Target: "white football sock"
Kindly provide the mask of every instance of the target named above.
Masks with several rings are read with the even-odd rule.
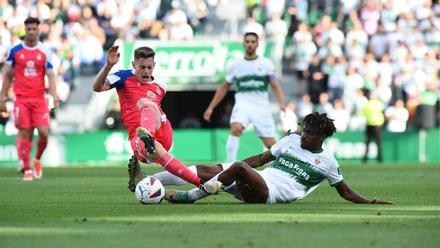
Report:
[[[163,185],[185,185],[189,183],[179,177],[176,176],[167,171],[163,171],[150,176],[152,177],[159,180]],[[194,166],[189,166],[188,169],[196,175],[197,175],[197,170],[196,166],[192,165]]]
[[[206,197],[207,196],[211,195],[210,194],[200,188],[194,188],[192,189],[187,191],[188,195],[190,199],[196,201]],[[206,183],[210,183],[216,181],[218,181],[218,176],[223,172],[220,172],[215,176],[206,182]]]
[[[239,137],[231,135],[229,135],[227,140],[226,147],[227,158],[227,162],[235,162],[237,159],[237,155],[239,148]]]

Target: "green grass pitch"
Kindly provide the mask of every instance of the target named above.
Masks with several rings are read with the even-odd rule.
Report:
[[[42,181],[23,182],[12,168],[0,170],[0,247],[220,247],[427,247],[440,247],[440,165],[408,165],[342,165],[342,171],[346,182],[359,192],[370,198],[374,196],[395,201],[396,205],[388,206],[352,204],[341,199],[326,181],[304,201],[288,204],[266,205],[249,205],[240,203],[225,193],[207,198],[192,205],[175,205],[164,202],[160,205],[150,206],[141,205],[126,188],[127,177],[126,167],[103,167],[49,168],[45,170],[45,177]],[[157,166],[149,172],[158,171]]]

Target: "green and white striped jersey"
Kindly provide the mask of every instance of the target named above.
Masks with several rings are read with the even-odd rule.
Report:
[[[276,159],[273,163],[269,165],[269,168],[274,168],[285,172],[290,175],[291,179],[304,186],[305,193],[310,194],[309,189],[314,190],[319,183],[326,178],[331,186],[335,186],[342,182],[343,178],[340,172],[339,164],[338,163],[334,156],[325,151],[314,153],[300,147],[300,136],[297,134],[290,134],[280,140],[270,148],[272,155],[276,157]]]
[[[269,82],[275,78],[275,69],[273,63],[268,59],[263,57],[259,57],[253,60],[239,59],[233,62],[229,65],[227,70],[226,81],[230,84],[236,83],[237,89],[235,96],[235,104],[242,104],[254,106],[256,105],[268,107],[269,103],[268,91],[267,90]]]

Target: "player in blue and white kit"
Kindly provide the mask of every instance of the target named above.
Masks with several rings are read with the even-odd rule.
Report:
[[[335,188],[341,197],[351,202],[363,204],[394,204],[390,201],[385,201],[377,199],[369,200],[349,187],[343,180],[339,165],[334,156],[323,150],[322,145],[325,139],[333,134],[336,130],[332,121],[325,114],[313,113],[305,117],[303,130],[301,135],[294,133],[283,138],[274,145],[268,151],[233,164],[222,164],[223,171],[213,177],[199,188],[186,191],[167,190],[165,198],[169,201],[175,203],[191,203],[210,194],[215,194],[222,190],[231,192],[239,199],[247,203],[282,203],[291,202],[302,199],[314,191],[323,180],[327,180],[331,186]],[[253,169],[273,161],[269,166],[261,171]]]

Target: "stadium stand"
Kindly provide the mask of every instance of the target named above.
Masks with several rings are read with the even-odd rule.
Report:
[[[366,102],[365,92],[378,95],[388,110],[388,122],[395,122],[392,106],[403,100],[404,111],[408,113],[405,129],[389,129],[391,131],[439,126],[440,115],[439,107],[440,9],[439,1],[381,0],[339,0],[325,1],[289,0],[256,0],[252,1],[212,0],[106,0],[102,1],[80,0],[63,1],[59,0],[17,1],[0,0],[0,66],[4,63],[8,48],[19,41],[24,32],[22,22],[28,16],[38,16],[41,20],[41,40],[55,53],[54,63],[58,76],[58,89],[63,103],[58,111],[56,132],[71,132],[105,126],[104,118],[113,105],[112,94],[98,96],[92,95],[90,88],[91,79],[104,61],[104,54],[112,43],[145,39],[186,41],[226,38],[238,40],[243,31],[256,31],[267,41],[274,42],[271,58],[277,66],[279,75],[288,100],[296,103],[295,113],[300,118],[312,110],[326,111],[332,117],[341,121],[338,131],[363,129],[365,120],[359,111]],[[303,103],[304,95],[310,97],[311,104]],[[2,123],[7,123],[7,116],[2,116]]]

